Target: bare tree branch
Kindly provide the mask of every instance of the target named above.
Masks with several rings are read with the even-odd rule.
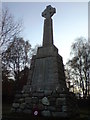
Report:
[[[22,22],[18,22],[14,21],[14,17],[10,14],[8,9],[7,8],[3,8],[2,10],[2,14],[1,18],[2,16],[1,23],[2,25],[0,27],[1,27],[0,36],[0,47],[2,47],[11,42],[16,35],[17,37],[22,30]]]

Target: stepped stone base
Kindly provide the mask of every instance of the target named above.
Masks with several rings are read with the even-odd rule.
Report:
[[[30,116],[30,114],[33,115],[40,115],[46,117],[67,117],[76,115],[76,109],[77,111],[77,115],[78,113],[78,108],[76,102],[76,100],[74,94],[70,93],[68,94],[63,91],[62,93],[60,92],[54,91],[50,92],[40,91],[38,92],[30,93],[26,93],[16,94],[14,102],[12,106],[12,107],[11,111],[14,112],[20,113],[21,112],[25,113],[29,113]]]

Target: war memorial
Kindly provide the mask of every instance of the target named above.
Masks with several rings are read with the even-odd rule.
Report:
[[[57,47],[54,45],[53,40],[53,23],[52,16],[56,13],[56,9],[50,5],[46,7],[46,8],[42,13],[42,17],[44,17],[44,21],[43,38],[43,43],[41,47],[38,47],[37,54],[32,57],[30,69],[28,77],[27,83],[28,84],[24,85],[22,92],[17,94],[16,93],[14,101],[12,105],[11,111],[17,113],[26,113],[30,115],[33,115],[38,116],[38,115],[46,117],[67,117],[76,116],[77,112],[78,113],[76,101],[74,94],[69,92],[66,85],[64,69],[63,61],[62,56],[59,55]]]

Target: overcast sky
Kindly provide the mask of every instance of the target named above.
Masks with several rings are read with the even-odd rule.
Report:
[[[41,14],[46,7],[47,5],[51,5],[56,8],[56,14],[52,17],[53,21],[53,30],[54,42],[55,46],[59,49],[59,53],[63,58],[64,64],[65,64],[70,55],[70,48],[73,41],[77,38],[82,36],[86,38],[88,37],[88,2],[51,2],[52,3],[46,2],[10,2],[4,3],[6,2],[2,3],[2,7],[7,6],[9,9],[10,13],[12,13],[13,14],[15,19],[18,20],[18,19],[22,19],[24,24],[24,30],[22,36],[23,36],[25,40],[29,40],[31,44],[33,47],[37,44],[41,44],[42,46],[43,32],[43,27],[44,19],[41,15]]]

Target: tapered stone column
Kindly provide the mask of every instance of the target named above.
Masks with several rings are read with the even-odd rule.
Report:
[[[44,25],[43,38],[43,46],[49,46],[53,45],[53,23],[51,22],[53,22],[51,18],[52,17],[55,12],[56,14],[56,9],[52,7],[51,6],[50,4],[48,7],[47,5],[47,8],[42,12],[42,16],[46,19],[44,21]]]
[[[53,45],[53,30],[52,19],[45,19],[44,22],[44,27],[43,40],[43,46],[49,46]]]

